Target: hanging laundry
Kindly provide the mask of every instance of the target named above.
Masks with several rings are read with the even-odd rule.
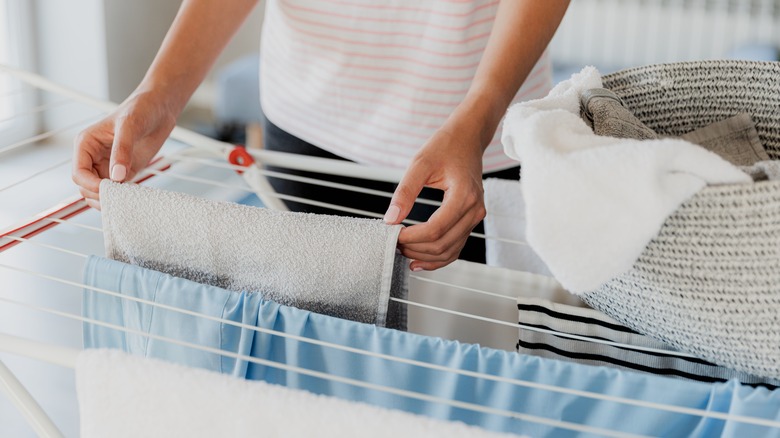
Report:
[[[517,435],[498,434],[461,423],[438,421],[431,418],[313,394],[263,382],[248,381],[158,360],[139,358],[113,350],[86,350],[79,355],[76,370],[76,383],[79,403],[81,438],[120,438],[184,436],[189,438],[236,437],[351,437],[396,438],[400,436],[456,438],[509,438]]]
[[[631,330],[603,313],[588,307],[584,303],[578,306],[537,297],[519,296],[517,302],[519,322],[524,325],[543,330],[536,331],[521,327],[516,347],[518,352],[547,358],[568,360],[589,365],[602,365],[704,382],[719,382],[734,379],[746,385],[766,387],[773,390],[780,386],[780,380],[761,377],[723,367],[679,352],[661,342]],[[612,345],[567,337],[567,334],[582,336],[599,341],[610,341],[627,346]],[[660,350],[665,352],[632,349],[628,346]]]
[[[403,299],[407,297],[408,261],[395,249],[401,225],[392,226],[376,220],[277,211],[222,202],[131,184],[120,184],[104,179],[100,187],[104,236],[107,256],[113,259],[164,272],[180,277],[236,291],[249,290],[257,292],[267,299],[324,314],[399,329],[407,327],[405,305],[390,301],[390,297]]]
[[[780,430],[731,420],[704,418],[674,409],[687,408],[780,420],[780,392],[742,386],[736,381],[708,384],[540,358],[394,330],[318,314],[264,300],[257,294],[230,291],[95,256],[88,258],[85,273],[84,316],[132,330],[132,334],[88,323],[84,327],[86,348],[119,348],[137,355],[169,359],[176,362],[355,401],[427,415],[438,419],[457,420],[491,430],[541,436],[568,436],[574,433],[551,425],[485,411],[507,411],[625,433],[660,436],[780,436]],[[332,376],[420,394],[438,400],[471,403],[485,408],[480,412],[439,402],[416,399],[328,378]],[[192,346],[220,350],[322,373],[320,377],[307,375],[294,369],[282,369],[193,349]],[[127,298],[142,299],[247,325],[241,327],[100,293],[92,288],[117,291]],[[570,390],[667,405],[668,410],[585,397]],[[170,344],[159,338],[147,338],[144,333],[192,344],[177,346],[175,356],[167,351]],[[253,326],[285,333],[288,337],[251,330]],[[514,380],[525,381],[559,390],[517,385]],[[392,359],[415,361],[437,367],[433,369]],[[293,337],[311,338],[323,344],[306,343]],[[346,349],[371,351],[372,357]],[[460,374],[456,371],[479,373],[478,377]]]

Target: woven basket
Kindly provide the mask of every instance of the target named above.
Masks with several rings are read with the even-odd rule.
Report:
[[[630,327],[711,362],[764,377],[780,378],[780,181],[743,185],[707,187],[681,206],[664,224],[658,236],[652,240],[631,270],[583,296],[586,302]],[[743,112],[753,115],[761,139],[771,159],[780,159],[780,63],[732,61],[708,61],[657,65],[620,71],[603,77],[604,85],[620,96],[637,117],[660,134],[678,135]]]

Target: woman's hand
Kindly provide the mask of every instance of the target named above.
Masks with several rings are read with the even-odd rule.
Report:
[[[569,0],[550,0],[542,2],[531,0],[502,0],[499,5],[491,35],[466,97],[450,116],[445,124],[423,147],[413,159],[394,195],[385,217],[386,223],[397,224],[406,218],[423,186],[438,188],[445,191],[442,205],[426,223],[412,226],[400,231],[399,242],[402,253],[413,260],[410,266],[412,270],[433,270],[447,265],[457,258],[471,231],[485,216],[482,185],[482,154],[492,138],[500,120],[517,91],[547,46],[568,7]]]
[[[402,253],[413,261],[409,267],[414,271],[439,269],[457,259],[471,231],[485,216],[482,182],[482,140],[475,135],[463,135],[462,130],[450,131],[441,128],[414,157],[394,194],[385,217],[386,223],[397,224],[406,218],[424,185],[445,191],[442,203],[427,222],[402,229],[399,238],[399,245]]]
[[[175,126],[176,119],[190,97],[205,76],[219,54],[246,17],[257,4],[257,0],[230,0],[214,1],[184,0],[152,64],[138,89],[112,114],[84,131],[75,139],[73,179],[90,206],[99,208],[99,183],[102,178],[110,178],[116,181],[127,181],[148,164]]]
[[[115,111],[107,117],[84,130],[75,138],[72,178],[88,205],[99,210],[99,186],[101,179],[108,178],[119,182],[131,180],[140,170],[144,168],[159,150],[175,125],[176,113],[169,109],[164,96],[158,96],[150,92],[140,92],[131,96]]]

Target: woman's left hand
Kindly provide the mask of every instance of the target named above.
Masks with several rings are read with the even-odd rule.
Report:
[[[417,197],[424,186],[440,189],[444,191],[443,203],[426,222],[404,228],[399,234],[399,247],[403,255],[413,260],[410,267],[413,271],[434,270],[445,266],[457,259],[471,231],[485,216],[482,181],[482,158],[483,148],[477,135],[469,135],[444,128],[436,132],[433,136],[413,158],[395,192],[385,216],[385,223],[400,224],[409,214]]]
[[[471,231],[485,216],[482,182],[482,154],[493,137],[497,127],[509,104],[547,46],[568,7],[569,0],[533,1],[504,0],[500,2],[489,40],[467,95],[443,125],[413,158],[391,201],[385,217],[386,223],[397,224],[406,218],[422,188],[427,186],[444,190],[443,202],[426,223],[407,227],[399,234],[399,245],[403,254],[413,260],[410,266],[412,270],[434,270],[447,265],[457,258]]]

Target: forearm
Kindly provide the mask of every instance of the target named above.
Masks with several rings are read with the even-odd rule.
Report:
[[[480,147],[486,148],[493,136],[498,125],[508,106],[551,40],[569,4],[569,0],[502,0],[499,6],[491,35],[467,95],[449,119],[448,124],[460,126],[476,131],[480,139]]]
[[[179,10],[153,62],[136,92],[158,92],[164,94],[172,112],[178,114],[202,81],[218,56],[256,4],[258,0],[185,0]]]

